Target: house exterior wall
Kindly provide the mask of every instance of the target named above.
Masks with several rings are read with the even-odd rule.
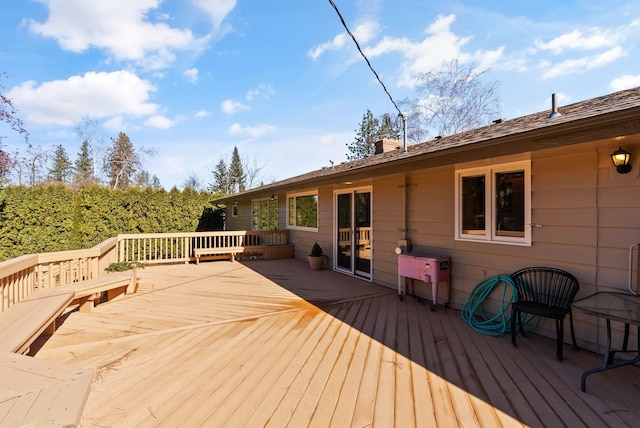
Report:
[[[234,202],[237,202],[237,216],[232,216],[232,203],[226,205],[226,230],[251,230],[252,225],[251,210],[251,200],[243,199],[239,199]]]
[[[637,164],[631,173],[623,175],[616,173],[609,156],[615,142],[603,141],[531,153],[531,221],[542,226],[532,228],[532,246],[524,246],[455,240],[455,166],[416,171],[401,175],[383,176],[374,179],[374,282],[393,288],[397,287],[397,257],[394,250],[398,240],[403,239],[402,206],[403,192],[406,188],[407,235],[416,251],[452,257],[452,283],[451,306],[460,309],[464,306],[475,286],[486,277],[511,273],[521,268],[536,265],[557,267],[573,273],[580,281],[581,289],[577,298],[585,297],[597,291],[623,291],[627,289],[629,247],[640,241],[640,182]],[[604,331],[595,334],[597,319],[576,312],[574,316],[576,333],[582,339],[580,345],[595,348],[597,342],[604,344]],[[555,337],[554,321],[543,320],[539,328],[546,336]],[[418,293],[430,299],[432,294],[426,284],[416,282]],[[639,142],[626,141],[624,149],[640,154]],[[497,311],[500,307],[497,292],[486,305]],[[492,158],[492,163],[502,163],[519,157]]]
[[[451,257],[452,290],[451,306],[461,310],[476,285],[485,278],[500,274],[508,274],[527,266],[551,266],[569,271],[579,279],[581,288],[577,298],[585,297],[597,291],[623,291],[627,289],[629,247],[640,241],[640,178],[638,162],[640,155],[640,137],[626,137],[622,145],[634,155],[632,173],[618,175],[608,155],[619,146],[620,141],[612,139],[541,150],[523,154],[483,159],[481,154],[474,162],[385,174],[384,170],[373,176],[347,185],[331,184],[313,188],[305,187],[304,192],[316,190],[318,194],[318,231],[290,229],[290,241],[295,247],[295,257],[304,261],[315,241],[320,244],[328,257],[326,267],[333,267],[334,209],[334,191],[363,186],[371,186],[373,196],[372,239],[372,282],[394,289],[397,287],[397,256],[395,252],[399,240],[409,238],[415,251]],[[455,240],[455,171],[473,166],[496,164],[524,159],[531,160],[531,222],[542,226],[533,228],[531,246]],[[604,323],[591,316],[575,312],[574,319],[579,345],[590,349],[601,348],[605,342]],[[228,217],[228,229],[249,229],[251,225],[251,202],[238,200],[238,217]],[[278,194],[279,206],[279,227],[287,228],[287,193]],[[554,321],[543,320],[536,331],[555,338]],[[497,311],[500,307],[499,296],[497,292],[487,303],[489,310]],[[417,293],[431,299],[430,288],[417,280]],[[621,327],[614,325],[615,334],[619,336]]]

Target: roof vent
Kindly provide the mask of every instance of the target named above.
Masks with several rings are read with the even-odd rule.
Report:
[[[556,117],[561,116],[561,114],[558,110],[556,100],[556,95],[554,92],[552,95],[552,109],[551,114],[546,118],[548,119],[552,119]]]

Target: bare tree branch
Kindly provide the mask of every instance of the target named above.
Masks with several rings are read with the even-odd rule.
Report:
[[[480,127],[488,124],[500,115],[500,103],[498,95],[499,82],[485,83],[482,79],[486,72],[476,70],[475,64],[462,65],[455,59],[449,62],[444,63],[442,69],[418,74],[416,78],[418,83],[417,90],[422,97],[412,101],[405,101],[405,105],[410,104],[409,122],[410,126],[407,132],[414,142],[424,142],[431,133],[440,136],[451,135]]]

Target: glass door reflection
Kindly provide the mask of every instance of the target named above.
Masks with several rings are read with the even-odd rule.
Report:
[[[336,250],[337,256],[336,269],[355,275],[367,278],[371,278],[371,253],[372,249],[371,232],[371,192],[365,191],[351,191],[338,194],[336,201],[336,221],[337,229]]]

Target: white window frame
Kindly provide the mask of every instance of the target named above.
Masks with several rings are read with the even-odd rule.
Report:
[[[289,202],[291,198],[295,198],[307,196],[315,196],[317,201],[317,213],[316,224],[320,223],[319,222],[319,195],[317,190],[302,192],[298,193],[286,194],[286,225],[287,229],[298,230],[312,231],[317,232],[319,227],[307,227],[289,224],[289,220],[291,216],[290,210],[290,206]],[[294,220],[296,217],[294,212],[294,214]]]
[[[531,246],[531,160],[519,161],[455,170],[455,239],[459,241],[486,242],[500,244]],[[496,188],[495,177],[497,173],[517,172],[515,171],[524,171],[524,237],[518,237],[502,236],[497,233],[495,224],[496,208]],[[462,178],[470,176],[481,176],[485,176],[485,228],[484,233],[464,233],[462,217]]]
[[[238,202],[236,201],[232,201],[232,217],[238,217]]]

